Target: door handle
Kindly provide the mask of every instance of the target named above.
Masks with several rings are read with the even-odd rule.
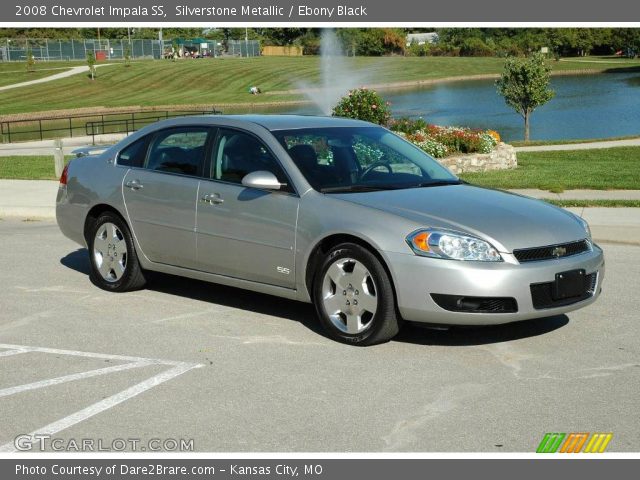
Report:
[[[127,187],[133,190],[143,189],[143,184],[141,184],[139,180],[135,179],[137,180],[132,180],[127,182],[125,185]]]
[[[201,201],[204,203],[210,203],[208,204],[218,205],[224,203],[224,199],[222,199],[218,193],[213,193],[215,194],[206,194],[201,197]]]

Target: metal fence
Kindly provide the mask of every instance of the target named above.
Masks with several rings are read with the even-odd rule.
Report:
[[[70,39],[0,39],[0,61],[25,61],[29,50],[37,61],[72,60],[85,60],[88,51],[93,51],[105,60],[123,60],[130,44],[130,55],[132,59],[152,58],[157,59],[167,56],[172,52],[173,44],[172,40],[132,39],[129,44],[129,39],[114,40],[104,39],[82,39],[78,40]],[[183,44],[178,48],[195,48],[199,51],[206,51],[212,56],[226,55],[241,56],[260,56],[260,43],[255,40],[231,40],[227,42],[227,51],[224,53],[222,43],[211,40],[200,44]]]
[[[92,136],[95,140],[96,135],[115,133],[130,133],[154,122],[164,119],[182,116],[213,114],[222,113],[214,108],[207,110],[146,111],[132,111],[113,113],[76,115],[71,116],[9,121],[0,122],[0,142],[4,143],[84,136]]]

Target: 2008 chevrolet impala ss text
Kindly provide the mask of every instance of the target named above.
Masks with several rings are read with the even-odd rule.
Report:
[[[168,120],[146,127],[100,154],[71,160],[62,174],[57,200],[57,221],[63,234],[89,249],[92,282],[106,290],[117,292],[143,288],[147,271],[160,271],[313,303],[328,335],[340,341],[363,345],[385,342],[397,335],[403,320],[433,324],[499,324],[564,313],[591,304],[598,297],[604,277],[603,251],[592,242],[588,225],[579,217],[541,201],[466,184],[419,149],[382,127],[345,118],[282,116],[202,116]]]

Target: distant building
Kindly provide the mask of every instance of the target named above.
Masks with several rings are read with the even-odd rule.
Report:
[[[429,32],[425,33],[411,33],[407,35],[406,41],[406,45],[410,47],[411,43],[421,45],[437,43],[438,39],[438,34],[435,32]]]

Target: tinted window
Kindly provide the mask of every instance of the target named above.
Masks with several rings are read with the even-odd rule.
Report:
[[[158,133],[152,143],[147,161],[146,168],[151,170],[195,176],[200,176],[202,172],[202,167],[207,139],[210,129],[198,127],[166,130]]]
[[[243,177],[252,172],[259,171],[268,171],[274,174],[281,183],[288,183],[287,177],[277,161],[268,149],[257,139],[247,133],[229,130],[221,130],[211,165],[211,178],[218,180],[240,184]]]
[[[382,189],[409,188],[442,183],[459,183],[458,179],[427,154],[385,129],[378,127],[339,127],[337,128],[314,128],[272,132],[280,142],[309,183],[316,189],[322,191],[352,191],[358,188]]]
[[[136,141],[121,151],[118,157],[117,164],[120,165],[134,167],[141,167],[143,166],[146,155],[148,143],[148,137],[145,137]]]

